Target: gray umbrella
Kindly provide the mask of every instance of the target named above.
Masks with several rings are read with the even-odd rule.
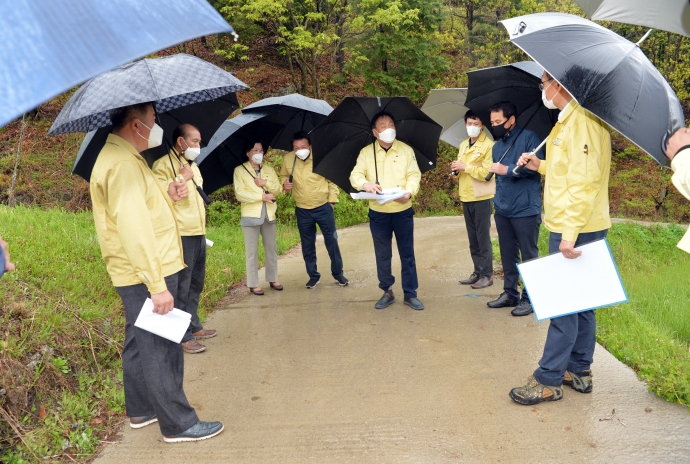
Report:
[[[690,2],[685,0],[574,0],[587,14],[592,20],[607,20],[643,26],[675,33],[690,37]]]
[[[194,56],[183,54],[178,54],[156,59],[145,59],[125,65],[91,79],[76,91],[61,111],[51,128],[49,134],[56,134],[68,132],[88,132],[112,124],[107,112],[111,109],[146,102],[156,102],[156,110],[160,113],[199,102],[211,100],[249,87],[230,73],[212,64]]]
[[[464,116],[469,109],[465,105],[467,94],[467,88],[448,88],[432,90],[421,110],[426,114],[443,127],[440,139],[459,149],[461,142],[468,138]],[[491,135],[485,126],[485,132],[488,137],[492,139]]]

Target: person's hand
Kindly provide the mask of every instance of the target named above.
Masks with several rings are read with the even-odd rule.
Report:
[[[380,185],[374,183],[368,182],[363,184],[363,188],[366,192],[371,193],[382,193],[382,189]]]
[[[330,204],[332,208],[333,210],[335,206],[334,207],[334,203],[330,203]]]
[[[271,202],[275,201],[275,197],[273,194],[269,193],[266,193],[262,195],[262,198],[263,202]]]
[[[559,250],[565,258],[570,259],[575,259],[579,257],[582,253],[582,251],[576,251],[574,248],[576,242],[572,241],[568,241],[562,240],[559,246]]]
[[[467,165],[463,162],[459,161],[453,161],[451,164],[451,170],[455,172],[465,171]]]
[[[194,175],[193,171],[189,165],[183,165],[181,162],[180,167],[180,173],[183,177],[185,181],[185,182],[190,180],[193,179]]]
[[[516,164],[518,166],[523,166],[534,171],[537,171],[541,162],[541,160],[535,155],[531,153],[523,153],[518,160]]]
[[[504,176],[507,174],[508,170],[508,166],[504,165],[500,163],[493,163],[489,171],[491,173]]]
[[[411,194],[409,192],[404,196],[393,201],[395,201],[403,204],[408,202],[410,199],[411,198]]]
[[[174,300],[172,295],[167,289],[163,292],[151,295],[151,299],[153,303],[153,312],[162,315],[166,314],[172,310],[174,306]]]
[[[255,185],[262,187],[265,185],[266,185],[267,181],[266,179],[262,179],[258,177],[255,177],[254,180]]]
[[[169,184],[168,189],[168,194],[173,201],[180,201],[188,196],[188,191],[185,180],[175,180]]]
[[[679,149],[685,146],[690,145],[690,128],[681,128],[669,139],[666,152],[666,156],[671,160],[675,157]]]
[[[10,255],[8,249],[8,244],[3,240],[1,236],[0,237],[0,249],[1,247],[4,255],[5,267],[5,272],[10,272],[14,270],[15,268],[14,264],[10,262]]]
[[[286,179],[283,184],[284,191],[289,191],[292,189],[292,185],[294,185],[287,179]]]

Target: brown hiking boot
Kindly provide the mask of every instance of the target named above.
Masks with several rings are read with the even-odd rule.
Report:
[[[573,389],[581,393],[590,393],[593,387],[592,374],[591,370],[585,370],[578,374],[567,371],[565,372],[564,377],[564,384],[569,386]]]
[[[197,340],[202,339],[207,339],[215,337],[217,334],[217,330],[209,329],[203,329],[195,333],[193,333],[193,335]]]
[[[202,345],[198,341],[194,339],[189,340],[181,343],[183,350],[187,353],[193,354],[202,352],[206,350],[206,346]]]
[[[534,405],[546,401],[556,401],[562,399],[563,395],[562,386],[545,386],[540,383],[532,376],[530,376],[526,385],[512,389],[509,395],[517,403],[525,405]]]

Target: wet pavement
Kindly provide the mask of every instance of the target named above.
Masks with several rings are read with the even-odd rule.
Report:
[[[267,289],[263,297],[251,296],[215,311],[204,324],[219,331],[219,337],[203,341],[209,349],[203,354],[185,355],[185,390],[202,420],[221,420],[226,431],[209,441],[181,444],[165,444],[156,425],[137,430],[124,427],[121,443],[106,446],[96,463],[151,462],[180,463],[206,462],[365,463],[581,463],[651,463],[690,462],[690,414],[686,408],[654,397],[629,369],[598,345],[594,359],[594,392],[584,395],[566,387],[561,401],[530,407],[514,404],[508,396],[510,388],[524,384],[540,357],[549,322],[537,323],[533,316],[511,317],[508,309],[487,309],[486,302],[501,293],[502,280],[481,291],[457,284],[471,272],[471,264],[462,217],[417,219],[415,223],[415,245],[420,286],[419,295],[427,310],[417,312],[402,304],[399,260],[394,252],[397,303],[382,311],[372,308],[379,297],[372,242],[367,224],[340,231],[340,243],[349,287],[340,288],[328,273],[330,263],[322,242],[318,246],[318,261],[322,274],[321,283],[313,290],[304,289],[307,277],[301,255],[279,260],[279,277],[286,289],[281,293]]]

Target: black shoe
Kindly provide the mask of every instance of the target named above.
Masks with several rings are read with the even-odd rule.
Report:
[[[311,289],[318,285],[320,281],[319,279],[310,278],[306,285],[306,288]]]
[[[425,307],[423,303],[417,298],[415,297],[411,297],[413,298],[408,298],[404,299],[404,304],[410,306],[412,309],[417,310],[423,310]]]
[[[523,298],[518,304],[510,313],[514,316],[525,316],[533,313],[533,309],[530,300]]]
[[[215,436],[222,432],[224,428],[221,422],[208,422],[198,421],[196,424],[185,431],[179,434],[171,436],[164,436],[164,441],[170,443],[204,440]]]
[[[157,416],[154,414],[152,415],[136,417],[130,417],[130,428],[137,429],[142,428],[158,421]]]
[[[375,305],[376,310],[377,309],[383,309],[387,307],[396,302],[394,295],[392,291],[386,291],[380,299]]]
[[[472,273],[469,277],[469,278],[464,280],[460,280],[459,283],[463,285],[471,285],[476,283],[479,279],[479,275],[475,273]]]
[[[514,307],[518,305],[518,301],[510,296],[504,291],[497,299],[487,302],[487,306],[491,308]]]
[[[342,275],[338,277],[335,277],[335,279],[341,287],[342,286],[346,286],[349,284],[349,280]]]

